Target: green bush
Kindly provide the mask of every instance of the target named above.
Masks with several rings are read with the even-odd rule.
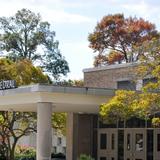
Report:
[[[20,160],[26,158],[26,159],[30,159],[36,157],[36,150],[32,147],[24,146],[20,146],[20,145],[16,147],[15,160]]]
[[[79,159],[77,160],[95,160],[89,155],[81,154]]]

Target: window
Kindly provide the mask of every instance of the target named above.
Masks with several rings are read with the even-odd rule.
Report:
[[[157,134],[157,151],[160,151],[160,134]]]
[[[155,83],[157,82],[157,78],[150,77],[152,78],[143,79],[143,86],[144,86],[150,82]]]
[[[55,145],[53,148],[53,153],[57,153],[57,147]]]
[[[118,81],[117,84],[117,89],[121,89],[130,90],[136,90],[136,83],[128,80],[124,81]]]
[[[111,147],[113,151],[115,146],[115,144],[114,146],[115,142],[115,136],[116,135],[112,134],[111,141]]]
[[[131,146],[130,139],[130,134],[127,134],[127,150],[130,150],[130,144]]]
[[[61,145],[62,143],[62,139],[63,138],[59,137],[57,139],[57,145]]]
[[[63,147],[62,150],[63,153],[66,154],[66,147]]]
[[[107,160],[107,158],[105,157],[100,157],[100,160]]]
[[[136,151],[143,151],[143,134],[136,134],[136,138],[135,141],[136,139],[135,143],[135,147]]]
[[[100,134],[100,149],[106,149],[107,147],[107,134]]]

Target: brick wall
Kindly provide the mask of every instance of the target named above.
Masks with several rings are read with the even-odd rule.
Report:
[[[83,70],[84,74],[84,83],[85,87],[90,87],[107,88],[116,89],[117,87],[117,81],[128,80],[133,80],[135,77],[135,71],[137,64],[133,63],[131,65],[131,63],[129,64],[120,64],[107,66],[103,67],[93,68],[85,69]]]

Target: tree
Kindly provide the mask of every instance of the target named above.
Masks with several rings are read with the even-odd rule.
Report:
[[[152,114],[153,116],[158,110],[159,112],[160,106],[160,94],[156,93],[148,92],[141,93],[139,94],[138,95],[136,91],[118,90],[120,91],[116,91],[115,96],[106,103],[102,104],[100,107],[100,114],[103,120],[104,120],[109,123],[110,123],[118,121],[125,121],[133,117],[135,117],[146,120],[150,119]]]
[[[137,53],[139,54],[133,52],[133,48],[136,46],[141,46],[142,43],[147,40],[151,40],[154,36],[155,38],[159,37],[159,36],[156,29],[155,30],[155,25],[141,18],[137,19],[139,18],[133,17],[125,18],[123,14],[117,14],[113,15],[108,15],[103,17],[101,21],[97,24],[93,33],[90,33],[88,39],[90,43],[89,47],[93,49],[95,51],[93,52],[98,52],[98,55],[102,55],[107,56],[107,53],[111,50],[115,52],[120,55],[121,59],[127,63],[135,61],[137,61],[141,53]]]
[[[16,145],[19,139],[24,136],[34,132],[36,131],[36,113],[22,112],[17,112],[13,111],[7,112],[1,111],[0,114],[1,119],[0,126],[0,135],[1,139],[0,152],[0,156],[2,159],[2,156],[4,160],[14,160],[14,153]]]
[[[136,48],[134,52],[141,52],[140,61],[139,65],[137,69],[137,73],[138,79],[143,79],[147,77],[151,79],[151,81],[153,77],[155,80],[149,82],[143,86],[141,92],[123,90],[121,91],[117,91],[114,97],[108,102],[100,106],[100,114],[103,118],[104,119],[108,119],[108,121],[114,120],[117,119],[128,119],[134,116],[144,119],[148,119],[153,118],[152,120],[153,124],[159,127],[160,123],[160,117],[158,117],[154,118],[155,114],[160,111],[160,94],[159,92],[160,86],[160,40],[158,39],[153,39],[149,41],[145,41],[142,45],[137,48]]]
[[[70,87],[83,87],[84,85],[84,81],[80,79],[81,80],[69,80],[71,79],[67,80],[61,81],[54,83],[57,85],[67,87],[67,86]]]
[[[16,81],[17,86],[23,85],[27,85],[31,83],[48,83],[49,81],[48,76],[44,74],[43,73],[41,69],[41,68],[33,66],[32,62],[29,60],[25,59],[14,62],[8,59],[4,58],[0,59],[0,80],[4,80],[13,79]]]
[[[5,111],[0,111],[0,157],[2,157],[7,160],[14,160],[14,153],[15,147],[19,139],[25,135],[29,135],[31,133],[36,131],[36,113],[26,112],[19,112],[9,111],[3,112]],[[28,59],[18,60],[14,62],[9,59],[3,58],[1,59],[0,60],[0,80],[5,80],[12,79],[16,80],[17,86],[23,85],[27,85],[33,83],[49,83],[49,81],[48,76],[43,73],[41,69],[41,68],[33,66],[32,62]],[[65,133],[66,115],[65,113],[53,113],[52,118],[52,126],[62,133]]]
[[[45,72],[49,72],[53,77],[58,78],[62,73],[62,75],[66,75],[69,71],[68,63],[65,59],[61,54],[58,48],[59,41],[54,40],[55,34],[55,32],[50,30],[50,23],[41,21],[41,16],[38,14],[36,14],[31,11],[26,9],[22,9],[17,12],[14,16],[8,18],[6,17],[1,17],[0,20],[0,32],[1,30],[0,38],[0,43],[1,49],[7,52],[7,56],[14,61],[18,59],[28,59],[32,61],[33,62],[37,63],[43,68]]]
[[[14,153],[16,145],[18,141],[22,136],[27,135],[28,135],[33,132],[36,131],[36,113],[26,112],[5,111],[0,111],[0,143],[1,141],[0,148],[0,156],[7,160],[14,160]],[[48,83],[48,76],[43,74],[42,70],[38,67],[33,66],[31,61],[26,59],[20,60],[14,62],[8,59],[4,58],[0,60],[0,79],[3,80],[13,79],[16,80],[18,86],[20,85],[24,85],[32,83],[36,83],[40,82],[44,83]]]
[[[67,114],[65,113],[53,113],[52,116],[52,126],[57,132],[58,133],[65,135],[66,133],[66,124]]]

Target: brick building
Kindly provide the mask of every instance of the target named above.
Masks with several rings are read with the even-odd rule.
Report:
[[[74,134],[75,137],[73,141],[73,145],[74,147],[78,146],[76,150],[73,153],[73,159],[75,160],[80,154],[85,153],[91,155],[97,160],[159,160],[160,156],[160,128],[154,128],[150,121],[146,121],[135,118],[137,117],[131,119],[124,124],[123,122],[119,122],[116,124],[105,124],[101,122],[96,114],[72,114],[74,123],[73,127],[75,131]],[[150,80],[154,81],[154,78],[136,79],[136,71],[137,64],[133,63],[134,64],[123,64],[113,65],[102,67],[85,69],[83,70],[84,74],[84,83],[86,88],[97,88],[120,89],[138,90],[145,84]]]

